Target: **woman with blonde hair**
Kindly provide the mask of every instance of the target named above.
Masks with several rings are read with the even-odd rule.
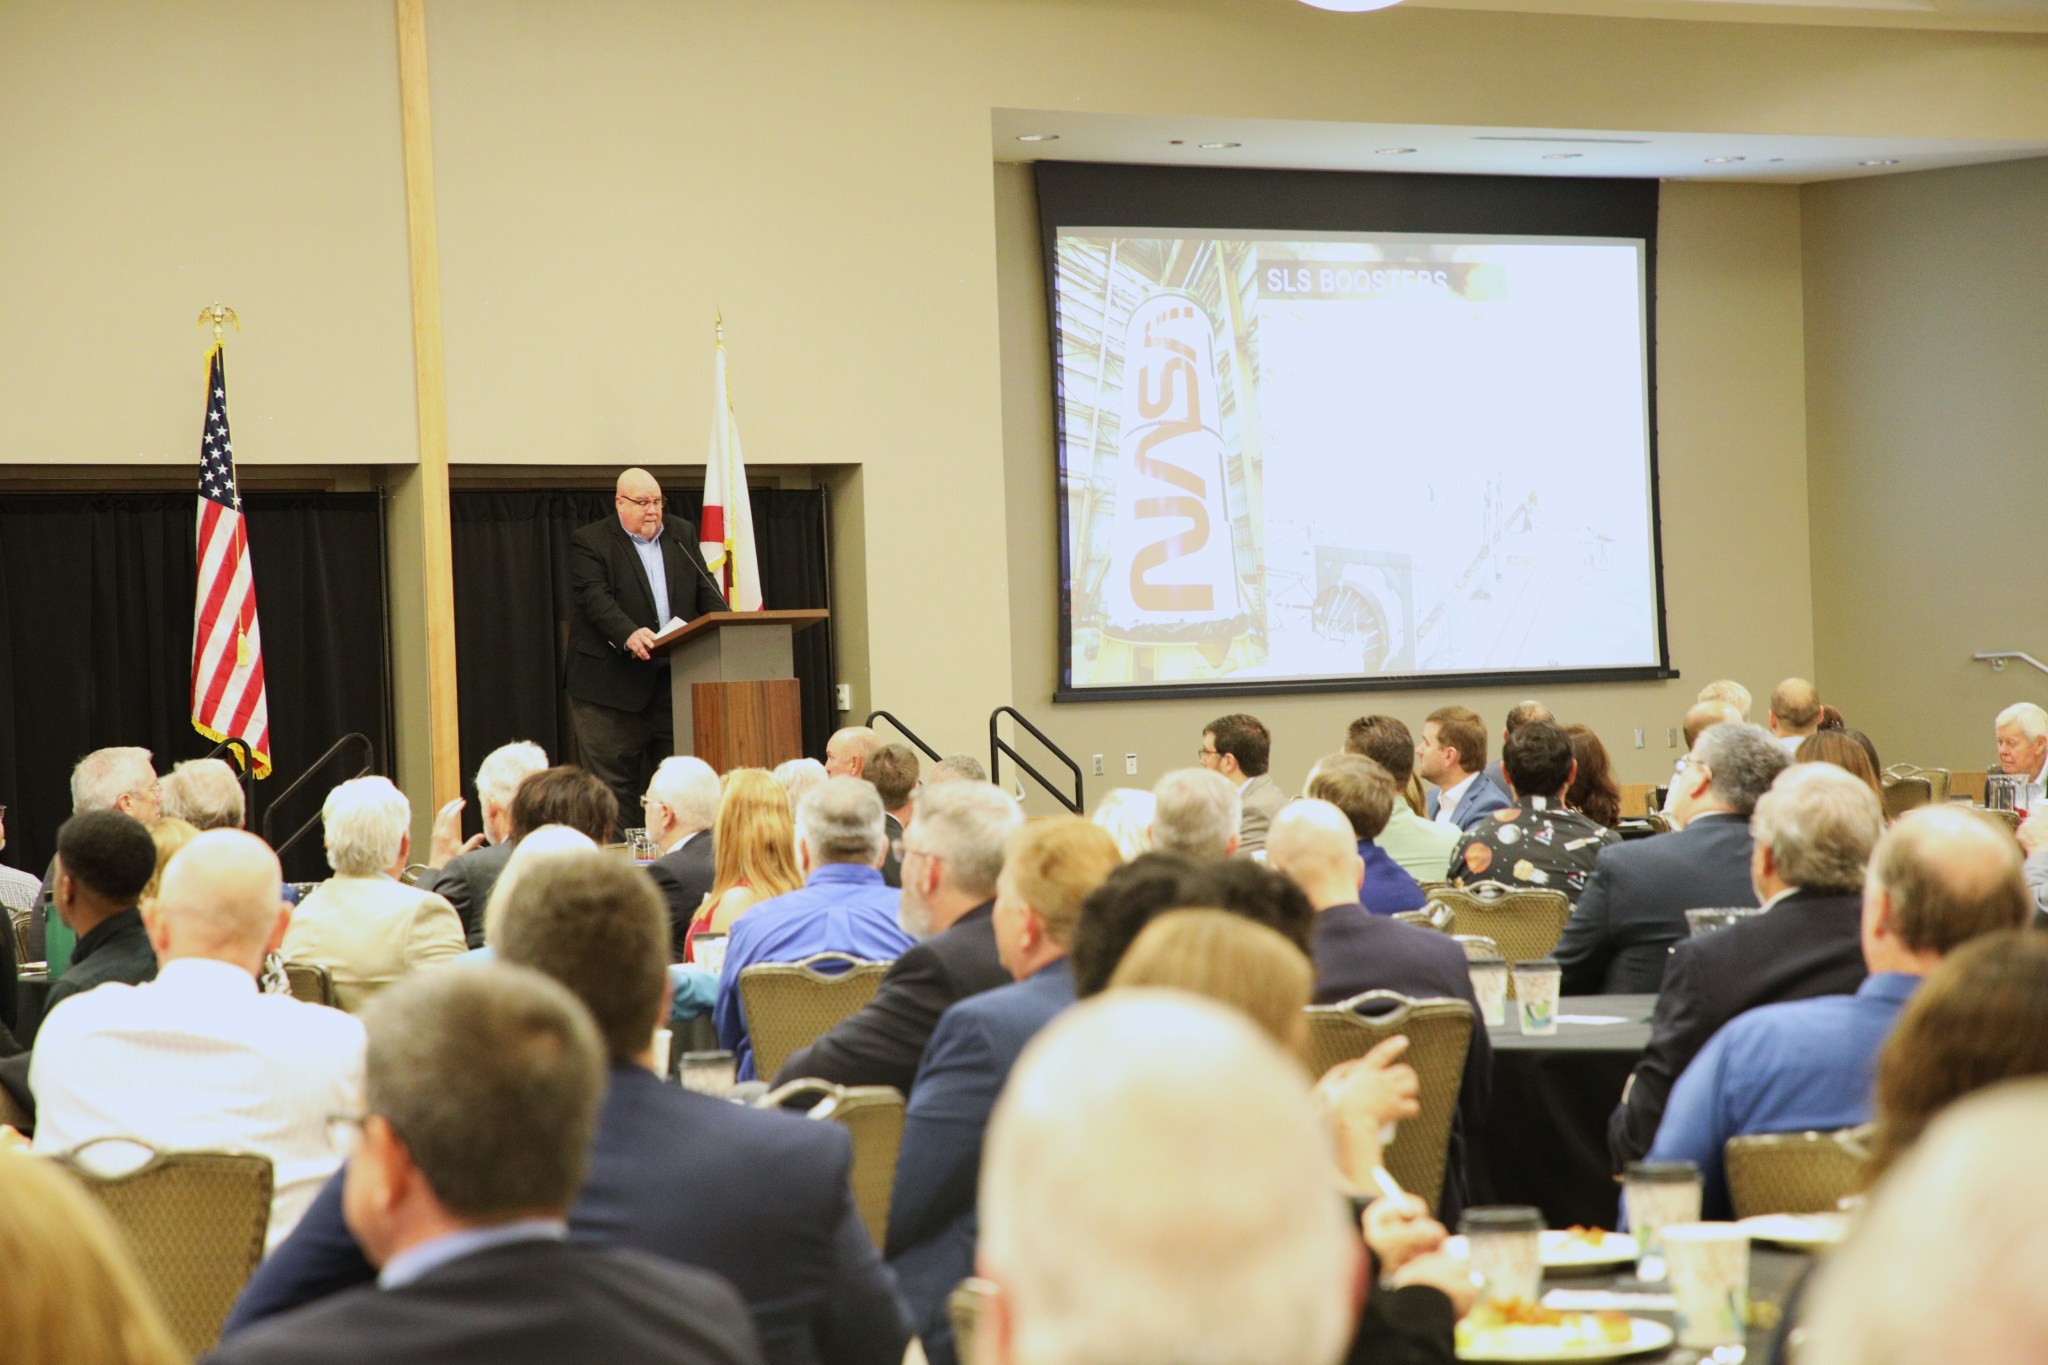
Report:
[[[156,849],[156,871],[140,894],[139,907],[145,922],[153,918],[153,910],[164,871],[173,856],[200,833],[197,827],[186,821],[175,817],[161,817],[148,823],[147,827]]]
[[[8,1365],[183,1365],[186,1360],[121,1239],[96,1201],[62,1168],[43,1158],[0,1153],[0,1267],[0,1337]]]
[[[686,934],[685,959],[694,961],[694,943],[700,933],[727,933],[732,923],[756,903],[797,889],[804,884],[796,863],[794,818],[790,801],[774,775],[762,768],[740,768],[727,773],[713,831],[715,858],[713,884]]]
[[[1144,986],[1176,988],[1219,1001],[1240,1010],[1292,1056],[1304,1057],[1307,1040],[1306,1006],[1310,1005],[1314,983],[1312,966],[1301,950],[1273,929],[1236,914],[1210,907],[1173,910],[1152,921],[1140,932],[1110,978],[1110,988]]]

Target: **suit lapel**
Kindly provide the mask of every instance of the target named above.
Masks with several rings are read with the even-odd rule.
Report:
[[[638,551],[636,543],[615,516],[612,526],[617,544],[618,551],[624,558],[642,589],[647,618],[653,616],[655,598],[652,585]],[[654,627],[658,630],[663,623],[655,622]]]

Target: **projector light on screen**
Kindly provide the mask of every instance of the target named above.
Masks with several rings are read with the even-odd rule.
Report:
[[[1165,229],[1059,228],[1054,242],[1067,647],[1063,695],[1177,686],[1277,686],[1658,668],[1662,663],[1651,481],[1643,241],[1341,234],[1182,233]]]

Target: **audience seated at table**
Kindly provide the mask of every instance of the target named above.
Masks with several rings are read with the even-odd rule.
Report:
[[[139,986],[110,982],[52,1008],[37,1038],[30,1078],[37,1103],[36,1152],[57,1155],[98,1143],[79,1157],[95,1170],[132,1168],[146,1154],[116,1139],[133,1139],[160,1150],[252,1151],[270,1158],[275,1176],[267,1244],[273,1247],[289,1232],[338,1163],[327,1133],[330,1116],[356,1112],[362,1101],[363,1027],[343,1012],[257,991],[266,953],[281,940],[288,920],[276,857],[259,838],[226,828],[197,836],[169,863],[149,930],[161,965],[153,981]]]
[[[72,816],[97,811],[114,811],[146,824],[161,816],[161,783],[155,771],[151,751],[141,747],[111,747],[92,751],[79,760],[70,777]],[[53,976],[60,976],[69,959],[60,954],[52,961],[51,945],[46,940],[49,914],[55,913],[55,862],[53,858],[36,898],[37,909],[28,923],[26,960],[49,962]],[[0,985],[0,1019],[12,1024],[12,977]]]
[[[1814,684],[1802,678],[1793,677],[1782,680],[1773,690],[1768,705],[1767,719],[1769,731],[1788,754],[1795,754],[1801,743],[1817,731],[1822,715],[1822,706]]]
[[[906,831],[899,923],[919,941],[891,964],[871,1002],[809,1046],[791,1055],[778,1074],[777,1083],[810,1076],[845,1085],[885,1085],[909,1093],[926,1045],[942,1014],[955,1002],[1012,982],[998,954],[992,914],[1007,841],[1023,819],[1015,799],[987,782],[953,781],[930,787],[919,797],[914,824]]]
[[[880,868],[886,851],[882,804],[874,786],[858,777],[832,777],[808,794],[796,812],[795,834],[804,887],[754,905],[731,929],[713,1017],[723,1047],[735,1052],[741,1081],[755,1078],[754,1054],[738,982],[741,971],[758,964],[795,962],[832,950],[865,960],[892,961],[914,944],[898,923],[900,892],[883,884]]]
[[[844,727],[828,738],[824,768],[827,777],[854,777],[875,787],[875,777],[868,770],[884,749],[886,743],[877,732],[867,726]],[[900,887],[900,865],[896,849],[904,830],[898,818],[889,814],[885,801],[883,818],[884,836],[884,856],[879,868],[884,884],[893,889]],[[876,787],[878,798],[882,789]]]
[[[1690,754],[1700,735],[1710,726],[1723,723],[1747,724],[1751,694],[1737,683],[1723,681],[1709,684],[1701,690],[1694,705],[1687,710],[1682,721],[1682,732],[1687,753],[1676,760],[1671,781],[1667,786],[1662,812],[1667,818],[1671,816],[1680,788],[1679,780],[1689,764]]]
[[[1114,869],[1082,907],[1072,938],[1072,969],[1077,995],[1085,998],[1101,992],[1134,939],[1153,918],[1175,909],[1197,907],[1221,909],[1272,927],[1306,955],[1310,955],[1316,917],[1314,908],[1298,886],[1271,868],[1243,858],[1206,863],[1167,853],[1150,853]]]
[[[1883,832],[1883,811],[1876,797],[1850,773],[1825,763],[1797,763],[1780,774],[1752,814],[1752,879],[1763,913],[1674,946],[1655,1009],[1650,1040],[1607,1127],[1616,1170],[1646,1153],[1656,1135],[1672,1085],[1711,1036],[1731,1019],[1762,1004],[1855,992],[1866,976],[1861,927],[1864,877],[1872,850]]]
[[[1995,718],[1994,735],[1999,772],[2028,779],[2021,809],[2030,811],[2048,808],[2048,710],[2033,702],[2020,702],[2007,707]]]
[[[637,1250],[576,1244],[569,1238],[569,1208],[584,1178],[606,1084],[606,1044],[585,1005],[560,984],[527,967],[488,964],[416,974],[380,993],[367,1011],[366,1106],[345,1178],[349,1227],[378,1274],[376,1283],[345,1290],[240,1331],[208,1358],[220,1365],[376,1361],[383,1365],[507,1365],[574,1360],[736,1365],[762,1360],[752,1323],[733,1288],[715,1275]],[[658,992],[663,962],[641,964]],[[649,886],[640,893],[651,916],[661,915]],[[643,1012],[638,1032],[646,1033],[656,1010]]]
[[[1172,911],[1151,921],[1133,942],[1110,979],[1109,990],[1152,987],[1179,990],[1211,999],[1241,1012],[1277,1045],[1297,1058],[1306,1058],[1309,1007],[1315,976],[1306,955],[1271,928],[1225,911],[1199,908]]]
[[[669,906],[673,946],[681,962],[690,926],[716,880],[715,840],[713,830],[722,793],[719,776],[710,765],[695,757],[679,755],[664,759],[654,773],[642,801],[646,831],[659,854],[645,866]]]
[[[1419,884],[1375,842],[1400,800],[1392,777],[1372,759],[1338,752],[1319,760],[1304,785],[1304,796],[1332,805],[1347,818],[1362,869],[1353,900],[1371,914],[1390,915],[1424,908],[1427,900]]]
[[[1275,785],[1268,772],[1272,737],[1264,724],[1250,714],[1232,713],[1209,723],[1202,732],[1199,756],[1201,766],[1224,777],[1237,789],[1240,811],[1236,853],[1249,855],[1263,850],[1270,820],[1288,801],[1287,794]]]
[[[1441,825],[1468,832],[1490,813],[1511,804],[1510,794],[1486,773],[1487,737],[1485,725],[1477,713],[1463,706],[1446,706],[1429,713],[1416,750],[1416,772],[1430,787],[1427,808],[1429,817]]]
[[[1671,834],[1603,848],[1553,955],[1563,968],[1563,990],[1566,995],[1653,993],[1660,988],[1670,946],[1689,934],[1683,911],[1694,908],[1753,907],[1758,903],[1750,879],[1752,844],[1748,822],[1756,802],[1790,760],[1783,749],[1762,727],[1724,723],[1703,730],[1677,783],[1681,791],[1672,811],[1681,828]]]
[[[1151,848],[1201,862],[1213,862],[1234,856],[1239,850],[1242,822],[1240,792],[1221,774],[1202,768],[1170,770],[1153,785],[1154,813],[1151,829]]]
[[[1502,757],[1494,759],[1485,769],[1490,779],[1504,791],[1513,791],[1505,766],[1505,747],[1507,742],[1520,727],[1533,721],[1557,724],[1555,715],[1544,703],[1534,700],[1525,700],[1511,707],[1506,714],[1501,735]]]
[[[1621,793],[1613,775],[1611,759],[1604,743],[1591,728],[1582,724],[1563,726],[1563,732],[1571,745],[1575,772],[1563,795],[1562,803],[1566,809],[1578,813],[1602,828],[1616,829],[1621,821]]]
[[[632,867],[613,856],[586,852],[541,856],[509,885],[496,934],[501,961],[534,969],[565,984],[595,1018],[608,1055],[608,1077],[586,1171],[568,1216],[570,1237],[578,1242],[629,1247],[713,1272],[734,1285],[748,1304],[767,1360],[777,1365],[894,1365],[908,1337],[893,1283],[855,1211],[848,1182],[852,1148],[843,1129],[781,1112],[746,1108],[666,1084],[649,1070],[652,1033],[662,1013],[670,930],[659,898]],[[298,1229],[258,1271],[227,1325],[231,1336],[251,1323],[374,1277],[343,1217],[343,1178],[331,1181]]]
[[[1151,828],[1156,814],[1156,803],[1150,790],[1118,787],[1108,793],[1099,801],[1091,819],[1112,836],[1124,860],[1128,861],[1151,849]]]
[[[703,934],[729,934],[733,923],[752,906],[802,888],[805,880],[797,865],[794,805],[780,782],[760,768],[738,768],[724,775],[712,836],[714,875],[701,907],[691,921],[684,945],[684,961],[695,961],[695,940]],[[805,795],[826,780],[822,776],[804,788]]]
[[[887,741],[880,745],[866,764],[861,775],[874,786],[883,803],[890,858],[897,866],[898,881],[890,883],[900,887],[900,867],[905,832],[914,821],[921,784],[920,767],[916,751],[902,741]],[[885,863],[885,881],[890,868]]]
[[[1516,804],[1490,813],[1464,836],[1449,862],[1448,876],[1460,886],[1482,881],[1560,892],[1576,903],[1602,847],[1620,842],[1618,834],[1590,818],[1566,808],[1565,794],[1578,772],[1571,742],[1562,730],[1547,720],[1526,720],[1506,739],[1503,760]]]
[[[242,827],[245,819],[245,794],[235,769],[219,758],[202,758],[182,761],[161,779],[160,811],[162,816],[181,820],[201,831]]]
[[[2007,834],[1965,811],[1928,808],[1904,816],[1880,840],[1871,856],[1863,896],[1862,944],[1869,975],[1853,995],[1823,996],[1762,1006],[1737,1017],[1713,1036],[1677,1080],[1649,1153],[1650,1160],[1693,1160],[1703,1172],[1703,1216],[1726,1217],[1730,1209],[1722,1160],[1726,1140],[1743,1134],[1849,1128],[1869,1120],[1879,1052],[1921,981],[1955,953],[1951,979],[1968,979],[1975,964],[2001,955],[2019,961],[2036,991],[2048,977],[2048,942],[2008,932],[2026,925],[2032,910],[2020,873],[2018,850]]]
[[[1407,726],[1395,717],[1370,714],[1353,721],[1348,728],[1343,750],[1378,763],[1391,777],[1397,792],[1386,825],[1372,841],[1417,881],[1443,881],[1453,851],[1462,836],[1462,829],[1427,820],[1406,797],[1413,786],[1417,747]]]
[[[513,813],[513,801],[523,781],[548,769],[547,754],[538,744],[519,740],[494,749],[479,766],[474,779],[482,820],[481,844],[475,842],[450,855],[446,849],[431,849],[428,866],[413,884],[448,901],[463,922],[467,946],[473,949],[483,944],[483,909],[518,840]],[[459,822],[461,805],[454,802],[454,810],[442,812]],[[557,823],[544,817],[538,824]]]
[[[2034,900],[2037,926],[2048,917],[2048,806],[2029,814],[2016,833],[2025,855],[2023,873]]]
[[[1798,765],[1827,764],[1842,769],[1866,785],[1883,809],[1884,791],[1881,777],[1865,747],[1860,733],[1846,730],[1820,730],[1803,741],[1794,754],[1794,763]]]

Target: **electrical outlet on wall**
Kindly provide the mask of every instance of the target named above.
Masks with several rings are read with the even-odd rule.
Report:
[[[1640,749],[1646,747],[1645,732],[1644,728],[1640,727],[1636,727],[1633,731],[1634,747]]]
[[[1128,752],[1125,756],[1125,775],[1136,775],[1138,771],[1138,754]]]
[[[1679,732],[1676,727],[1667,727],[1667,748],[1674,748],[1678,747],[1678,740]]]
[[[1092,756],[1092,774],[1099,777],[1105,775],[1105,754],[1097,753]]]
[[[851,685],[843,682],[836,685],[836,709],[841,712],[851,711],[852,706]]]

